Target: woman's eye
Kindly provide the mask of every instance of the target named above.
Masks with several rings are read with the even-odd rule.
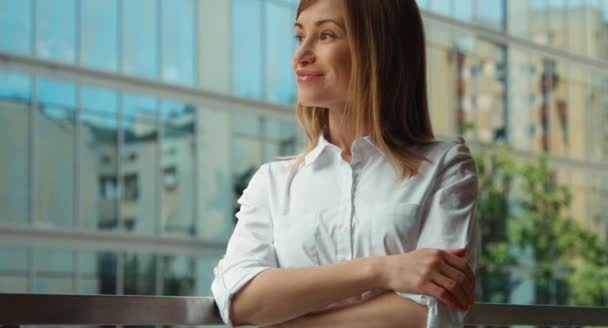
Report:
[[[330,33],[325,32],[321,34],[321,39],[323,40],[330,39],[334,38],[334,35]]]
[[[299,45],[300,44],[301,44],[303,40],[303,36],[301,35],[295,35],[294,37]]]

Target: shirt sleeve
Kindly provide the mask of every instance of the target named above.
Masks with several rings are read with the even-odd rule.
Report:
[[[254,175],[238,201],[240,209],[236,216],[238,220],[227,246],[226,253],[214,269],[214,278],[211,287],[220,314],[225,324],[233,326],[230,320],[230,307],[233,296],[245,285],[258,274],[266,269],[277,267],[277,262],[273,242],[273,228],[268,203],[268,182],[267,165],[263,165]]]
[[[423,206],[422,226],[416,248],[466,248],[466,260],[474,271],[476,264],[477,229],[476,214],[476,206],[478,190],[477,170],[473,159],[467,146],[462,143],[458,143],[450,148],[438,163],[438,171],[431,192]],[[427,328],[450,327],[463,327],[466,311],[453,309],[430,296],[395,292],[401,296],[415,301],[428,307]]]

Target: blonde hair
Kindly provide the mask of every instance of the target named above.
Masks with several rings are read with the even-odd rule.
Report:
[[[409,150],[409,146],[429,144],[435,142],[428,111],[425,44],[422,20],[419,10],[414,0],[381,0],[367,1],[344,0],[346,10],[346,28],[351,54],[351,77],[349,85],[349,104],[345,110],[349,121],[344,123],[353,125],[356,139],[364,136],[363,133],[368,132],[371,139],[395,167],[401,179],[418,174],[421,162],[429,160]],[[320,134],[328,132],[329,122],[328,108],[310,107],[297,103],[296,113],[299,124],[305,135],[306,141],[303,152],[295,157],[292,167],[299,167],[306,155],[316,147]],[[302,0],[298,7],[296,18],[308,7],[317,0]]]

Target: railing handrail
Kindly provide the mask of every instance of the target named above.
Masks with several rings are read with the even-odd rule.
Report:
[[[211,297],[94,295],[50,294],[0,294],[0,326],[37,325],[102,325],[109,324],[126,325],[143,324],[214,325],[223,324],[213,298]],[[523,305],[476,303],[465,318],[465,324],[512,325],[584,325],[591,326],[608,325],[608,307],[555,306],[547,305]]]

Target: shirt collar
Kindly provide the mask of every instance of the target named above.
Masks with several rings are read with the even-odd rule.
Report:
[[[324,149],[329,143],[324,137],[323,133],[321,133],[318,139],[317,146],[305,156],[305,165],[308,165],[316,160],[321,153]]]
[[[358,148],[358,150],[363,152],[360,154],[367,158],[375,151],[380,154],[383,152],[375,145],[370,136],[365,136],[355,141],[352,148]],[[331,145],[325,138],[323,132],[319,136],[317,146],[305,156],[304,163],[308,165],[314,162],[323,152],[327,147]],[[337,148],[337,146],[333,145],[333,146]],[[357,150],[353,149],[353,152]]]

